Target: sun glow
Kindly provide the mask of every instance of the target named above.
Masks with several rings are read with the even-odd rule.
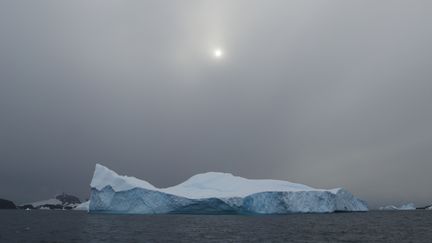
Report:
[[[217,59],[218,59],[222,58],[224,54],[222,50],[223,49],[217,48],[213,50],[213,57]]]

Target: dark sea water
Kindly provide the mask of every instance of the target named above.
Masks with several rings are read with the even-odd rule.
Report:
[[[105,215],[74,211],[53,211],[35,210],[31,211],[17,210],[0,210],[0,242],[428,242],[432,242],[432,211],[419,210],[415,211],[373,211],[366,213],[306,214],[299,214],[268,216],[208,215]]]

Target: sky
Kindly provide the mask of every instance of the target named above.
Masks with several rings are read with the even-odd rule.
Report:
[[[59,1],[1,0],[0,5],[0,196],[20,203],[45,199],[65,191],[86,199],[95,164],[100,163],[118,172],[146,180],[160,188],[175,185],[195,174],[210,171],[222,171],[249,178],[267,178],[287,180],[319,188],[344,187],[373,206],[413,202],[420,206],[432,203],[432,47],[432,1],[316,0],[218,0],[139,1],[95,0]],[[224,54],[216,58],[213,52],[218,49]]]

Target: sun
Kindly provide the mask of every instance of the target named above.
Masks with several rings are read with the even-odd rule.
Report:
[[[223,50],[219,48],[215,48],[212,53],[214,58],[218,59],[222,58],[224,54]]]

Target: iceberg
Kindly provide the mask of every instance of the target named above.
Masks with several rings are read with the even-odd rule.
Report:
[[[122,176],[97,163],[91,183],[91,193],[89,207],[89,213],[151,214],[275,214],[298,213],[329,213],[341,211],[368,211],[367,203],[355,197],[348,191],[340,188],[328,190],[313,188],[305,185],[278,180],[253,180],[235,176],[229,173],[211,172],[195,175],[178,185],[166,188],[158,188],[147,182],[134,177]]]
[[[393,205],[384,206],[379,208],[379,210],[416,210],[415,204],[413,203],[409,203],[404,205],[403,205],[399,207],[397,207]]]

